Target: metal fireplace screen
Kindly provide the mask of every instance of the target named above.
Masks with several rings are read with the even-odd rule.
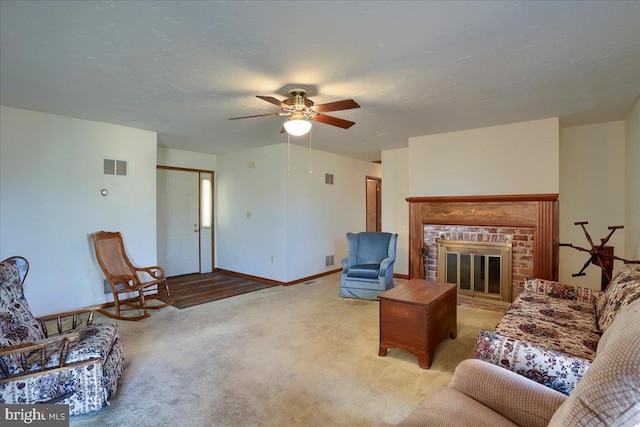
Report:
[[[470,296],[510,302],[511,286],[511,243],[502,243],[446,240],[438,239],[438,281],[457,284],[459,293]]]

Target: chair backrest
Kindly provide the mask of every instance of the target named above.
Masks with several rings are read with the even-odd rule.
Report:
[[[136,285],[140,282],[135,270],[128,257],[125,250],[122,236],[120,232],[112,232],[100,231],[92,235],[97,259],[100,266],[105,276],[114,286],[117,284],[126,284],[129,280],[133,282],[132,284]]]
[[[38,322],[32,313],[23,292],[23,283],[29,268],[28,261],[22,257],[12,257],[0,262],[0,347],[45,339],[45,335]]]
[[[29,269],[29,263],[27,259],[21,256],[13,256],[2,261],[3,263],[11,261],[14,262],[17,267],[21,283],[24,285],[26,277],[28,273]]]
[[[347,233],[347,237],[349,248],[349,255],[355,255],[357,264],[370,264],[379,263],[384,259],[390,257],[395,258],[396,244],[397,234],[382,232],[363,232],[359,233]]]

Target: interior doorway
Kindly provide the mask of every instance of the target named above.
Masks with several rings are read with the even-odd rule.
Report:
[[[366,231],[378,232],[382,231],[381,222],[381,192],[382,178],[366,176]]]
[[[214,240],[213,227],[213,171],[158,166],[157,173],[157,250],[158,264],[164,268],[168,277],[196,273],[207,273],[213,271],[214,257],[213,244]]]

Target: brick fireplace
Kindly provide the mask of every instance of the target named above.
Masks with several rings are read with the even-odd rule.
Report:
[[[525,277],[533,276],[533,227],[497,227],[477,226],[424,224],[424,242],[428,249],[428,256],[425,260],[424,266],[427,280],[438,281],[438,241],[455,241],[497,243],[511,243],[511,288],[507,295],[512,301],[521,291]]]
[[[437,280],[437,239],[478,242],[504,242],[512,244],[512,286],[510,294],[511,301],[521,292],[524,279],[529,276],[557,280],[558,274],[558,194],[536,194],[532,195],[425,197],[407,199],[410,205],[409,260],[409,278],[421,278],[426,274],[427,280]],[[429,247],[429,255],[423,264],[422,247]]]

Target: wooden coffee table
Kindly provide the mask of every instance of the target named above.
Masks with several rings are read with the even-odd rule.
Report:
[[[399,348],[407,350],[417,356],[420,368],[428,369],[431,365],[436,347],[448,334],[454,340],[457,336],[457,298],[456,285],[452,284],[428,281],[420,279],[413,279],[379,295],[380,303],[380,337],[379,356],[386,356],[388,348]]]

